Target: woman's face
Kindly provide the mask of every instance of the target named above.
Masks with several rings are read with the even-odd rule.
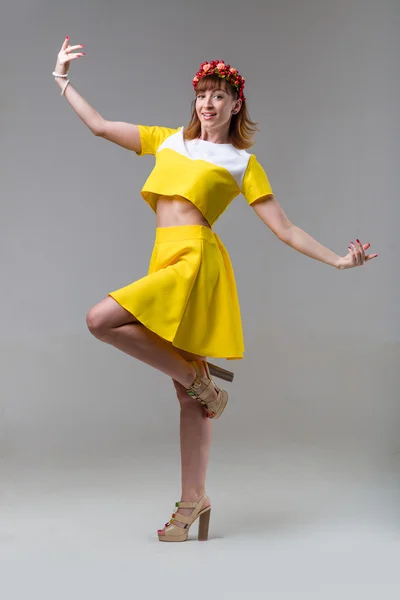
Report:
[[[236,99],[230,94],[222,88],[218,88],[196,93],[196,112],[201,124],[202,129],[209,130],[219,129],[225,125],[229,126],[230,121],[233,113],[240,111],[241,101]]]

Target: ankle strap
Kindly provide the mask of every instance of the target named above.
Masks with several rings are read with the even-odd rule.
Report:
[[[197,502],[192,502],[194,501],[188,502],[184,501],[182,502],[176,502],[176,504],[175,504],[177,508],[196,508],[199,504],[203,504],[206,499],[208,499],[207,495],[205,492],[199,499]]]

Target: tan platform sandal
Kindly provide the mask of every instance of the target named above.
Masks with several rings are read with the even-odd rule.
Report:
[[[158,530],[158,537],[159,541],[168,542],[179,542],[187,540],[190,527],[199,517],[198,538],[199,541],[208,541],[209,524],[211,511],[211,506],[201,509],[208,497],[205,493],[203,496],[196,502],[175,502],[176,509],[181,508],[193,508],[192,513],[188,516],[175,512],[173,513],[170,521],[165,524],[165,530]],[[174,525],[174,521],[185,524],[184,528]]]
[[[211,378],[208,362],[203,361],[206,373],[204,376],[199,365],[196,361],[190,361],[196,370],[197,376],[191,387],[186,390],[189,395],[198,400],[205,408],[207,412],[207,416],[214,419],[219,418],[225,408],[228,401],[228,393],[224,390],[219,389],[215,384]],[[212,400],[208,400],[211,396],[214,389],[217,393],[216,399]]]

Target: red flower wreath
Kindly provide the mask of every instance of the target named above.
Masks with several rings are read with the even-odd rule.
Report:
[[[228,81],[237,91],[241,100],[244,101],[245,99],[243,92],[244,88],[245,80],[239,73],[237,69],[225,64],[224,61],[212,61],[209,63],[205,62],[201,63],[199,71],[196,74],[192,81],[195,91],[199,81],[206,76],[214,74]]]

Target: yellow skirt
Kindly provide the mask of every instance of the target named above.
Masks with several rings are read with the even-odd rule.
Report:
[[[192,353],[218,358],[239,359],[243,357],[244,347],[240,310],[233,269],[228,253],[217,235],[207,227],[199,225],[169,227],[157,228],[155,243],[147,276],[109,294],[113,298],[147,328],[166,340],[170,341],[176,347]]]

